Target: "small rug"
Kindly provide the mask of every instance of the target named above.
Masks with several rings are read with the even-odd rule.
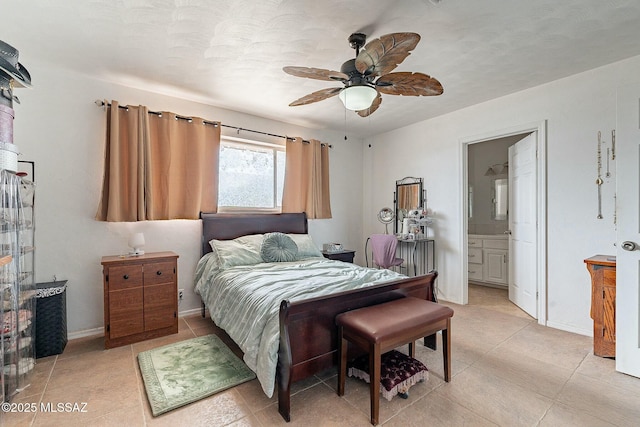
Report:
[[[255,374],[215,335],[209,335],[179,342],[139,353],[138,360],[149,402],[154,417],[255,378]]]

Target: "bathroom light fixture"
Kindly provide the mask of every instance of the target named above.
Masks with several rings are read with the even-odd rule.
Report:
[[[484,176],[503,175],[508,174],[508,162],[503,162],[505,163],[501,163],[495,164],[489,167],[487,171],[485,172]]]
[[[492,176],[497,174],[493,168],[494,167],[489,167],[487,171],[485,172],[484,176]]]
[[[132,248],[132,251],[128,254],[134,256],[143,255],[145,250],[141,249],[145,244],[144,234],[140,232],[139,233],[135,233],[130,236],[128,241],[128,245]]]
[[[376,89],[366,84],[362,84],[360,85],[353,85],[345,88],[341,91],[338,96],[343,103],[346,109],[356,111],[365,110],[369,108],[376,97],[377,97],[378,93]]]

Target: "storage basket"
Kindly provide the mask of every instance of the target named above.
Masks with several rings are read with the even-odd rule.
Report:
[[[36,305],[36,358],[39,358],[62,353],[67,343],[66,295],[66,287],[67,281],[65,280],[37,284]]]

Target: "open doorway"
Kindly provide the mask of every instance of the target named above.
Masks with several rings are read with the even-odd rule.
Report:
[[[546,182],[545,169],[546,123],[542,123],[468,139],[462,141],[463,185],[465,193],[463,223],[463,278],[463,302],[478,305],[479,298],[482,304],[499,302],[507,307],[500,310],[509,310],[509,299],[542,324],[546,324],[546,259],[545,242]]]
[[[509,250],[509,200],[509,148],[529,134],[518,134],[505,137],[469,144],[467,156],[469,206],[468,217],[468,285],[469,305],[479,305],[505,312],[517,313],[519,309],[509,299],[509,274],[512,270],[512,255]]]

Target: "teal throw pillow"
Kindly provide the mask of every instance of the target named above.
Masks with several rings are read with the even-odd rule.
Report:
[[[285,262],[296,261],[298,256],[298,247],[292,238],[283,233],[275,232],[265,234],[260,253],[264,262]]]

